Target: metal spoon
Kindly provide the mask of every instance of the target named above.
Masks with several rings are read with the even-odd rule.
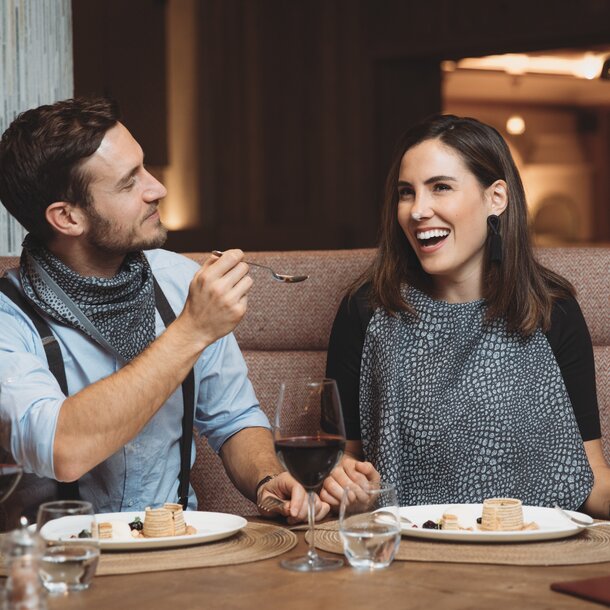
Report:
[[[260,267],[269,270],[275,280],[286,283],[294,283],[301,282],[308,279],[309,275],[295,275],[279,274],[273,271],[273,269],[266,265],[249,261],[243,261],[250,265]],[[224,252],[215,250],[211,253],[219,258]]]
[[[585,521],[574,516],[565,511],[556,504],[554,506],[555,510],[564,517],[569,520],[576,525],[583,528],[588,528],[597,526],[610,525],[610,521]]]

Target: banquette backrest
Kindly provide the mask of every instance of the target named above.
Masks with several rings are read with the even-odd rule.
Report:
[[[262,407],[271,421],[280,381],[304,375],[320,376],[324,374],[328,336],[337,307],[346,289],[370,264],[375,251],[368,249],[349,250],[268,252],[251,252],[246,255],[249,260],[268,265],[280,272],[310,275],[310,279],[300,284],[284,284],[273,281],[267,270],[251,267],[251,273],[255,281],[248,300],[248,312],[235,332],[249,368],[249,374]],[[570,280],[574,285],[593,340],[603,439],[606,458],[610,457],[610,248],[597,247],[538,248],[537,255],[542,263]],[[220,460],[211,450],[204,439],[197,439],[197,456],[191,479],[198,496],[200,510],[227,511],[240,514],[253,514],[256,508],[235,490],[225,473]],[[0,257],[0,272],[19,263],[17,258]],[[200,263],[206,258],[206,253],[191,253],[187,255]]]
[[[280,380],[305,375],[323,375],[325,370],[327,341],[338,304],[346,290],[371,262],[375,251],[368,249],[354,250],[265,252],[249,252],[246,257],[255,262],[267,264],[280,272],[310,275],[310,279],[300,284],[282,284],[272,281],[265,270],[251,267],[255,282],[248,299],[248,312],[235,332],[249,367],[250,376],[263,410],[272,418]],[[564,276],[573,283],[590,330],[594,346],[598,392],[606,458],[610,457],[610,248],[592,247],[539,248],[536,254],[542,263]],[[192,480],[200,499],[200,506],[207,510],[225,510],[245,514],[253,511],[255,507],[233,489],[218,459],[201,438]],[[192,254],[200,263],[206,255]]]

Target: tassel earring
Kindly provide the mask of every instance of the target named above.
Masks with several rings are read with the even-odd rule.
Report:
[[[500,220],[499,216],[493,214],[487,217],[487,222],[489,230],[490,242],[490,261],[500,263],[502,260],[502,238],[499,232]]]

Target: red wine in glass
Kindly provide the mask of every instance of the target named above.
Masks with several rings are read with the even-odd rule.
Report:
[[[281,565],[288,569],[299,571],[321,571],[335,569],[343,565],[342,559],[321,557],[317,554],[314,544],[315,505],[316,493],[322,486],[324,481],[341,458],[345,447],[345,432],[339,396],[336,381],[329,379],[300,379],[281,383],[279,397],[275,415],[274,442],[277,455],[288,471],[308,492],[309,550],[306,556],[282,561]]]
[[[338,436],[312,437],[307,436],[297,436],[284,438],[275,442],[275,449],[281,461],[293,477],[307,490],[318,491],[321,487],[324,480],[330,473],[342,456],[345,446],[345,439]]]

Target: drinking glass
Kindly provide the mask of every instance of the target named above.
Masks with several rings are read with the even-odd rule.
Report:
[[[37,530],[46,544],[40,564],[40,575],[46,589],[53,593],[63,593],[82,590],[88,588],[96,569],[100,554],[97,522],[91,503],[83,501],[55,501],[42,504],[38,510]]]
[[[394,558],[401,537],[400,520],[396,489],[392,484],[381,482],[377,483],[369,482],[366,488],[348,485],[344,490],[340,508],[339,527],[345,555],[352,567],[371,570],[388,567]]]
[[[274,435],[275,449],[280,460],[292,476],[306,489],[308,496],[309,548],[306,556],[282,561],[281,566],[296,571],[320,571],[339,568],[343,565],[343,560],[320,557],[314,548],[315,494],[320,490],[325,479],[340,459],[345,447],[345,433],[339,395],[335,380],[329,379],[301,379],[281,383],[275,416]]]

